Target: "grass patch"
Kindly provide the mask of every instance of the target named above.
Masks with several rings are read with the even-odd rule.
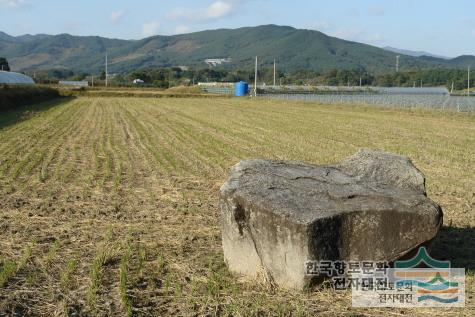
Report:
[[[130,263],[133,250],[128,242],[125,246],[123,253],[121,257],[119,269],[119,282],[120,294],[121,302],[126,316],[132,316],[133,311],[132,308],[132,303],[127,290],[127,285],[129,270]]]
[[[0,271],[0,287],[5,286],[11,278],[15,276],[19,271],[25,267],[32,254],[32,245],[28,245],[23,251],[19,260],[17,261],[7,259],[3,259],[0,263],[1,264]]]

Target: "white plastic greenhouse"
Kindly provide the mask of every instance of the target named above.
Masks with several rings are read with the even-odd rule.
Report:
[[[0,84],[24,85],[30,85],[35,84],[34,80],[30,77],[23,74],[14,72],[0,71]]]

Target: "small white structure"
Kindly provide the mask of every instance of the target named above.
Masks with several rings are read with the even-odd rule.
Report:
[[[23,74],[14,72],[0,71],[0,84],[22,85],[33,85],[35,84],[34,80],[30,77]]]
[[[221,65],[225,63],[230,63],[231,61],[231,59],[229,58],[219,58],[215,59],[206,59],[204,62],[209,66],[215,67],[219,65]]]
[[[140,79],[134,79],[133,82],[133,84],[140,85],[140,84],[144,84],[145,82],[144,80]]]
[[[88,87],[89,85],[88,81],[59,81],[59,85],[67,86],[80,87]]]

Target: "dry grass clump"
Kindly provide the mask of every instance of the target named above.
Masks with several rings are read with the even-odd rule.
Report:
[[[196,86],[175,86],[177,87],[172,87],[166,90],[166,92],[173,93],[194,94],[199,94],[203,93],[203,92],[200,87]]]
[[[44,316],[155,316],[159,315],[280,316],[399,316],[474,315],[475,223],[475,116],[426,110],[404,110],[226,98],[203,99],[99,98],[82,97],[30,112],[26,119],[22,113],[8,112],[0,121],[0,314]],[[362,147],[382,149],[410,156],[427,177],[429,196],[444,206],[446,226],[434,246],[433,255],[467,268],[467,308],[446,310],[370,309],[351,309],[350,292],[341,293],[323,289],[301,294],[269,287],[265,284],[242,282],[228,272],[222,258],[217,192],[232,165],[243,159],[259,157],[325,163],[334,162],[352,154]]]
[[[222,95],[207,93],[203,92],[199,86],[178,86],[166,89],[139,87],[126,88],[116,87],[92,87],[76,89],[78,88],[59,87],[59,90],[62,96],[101,97],[116,98],[121,97],[125,97],[129,98],[133,97],[140,98],[223,98]]]

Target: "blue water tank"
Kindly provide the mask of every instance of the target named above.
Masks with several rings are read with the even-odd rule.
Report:
[[[249,89],[249,84],[243,81],[241,81],[235,84],[235,96],[240,97],[247,96]]]

